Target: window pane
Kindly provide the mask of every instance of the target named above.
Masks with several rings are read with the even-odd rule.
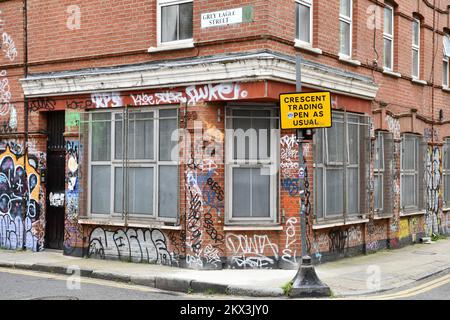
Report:
[[[297,39],[310,43],[311,42],[310,35],[310,7],[302,4],[297,4]]]
[[[446,170],[450,169],[450,143],[448,142],[447,141],[444,145],[443,160],[443,169]]]
[[[316,132],[313,137],[315,144],[315,162],[316,164],[320,164],[323,163],[323,135],[324,129],[316,129]]]
[[[251,127],[251,112],[243,110],[235,110],[233,113],[233,117],[232,121],[233,125],[233,131],[235,135],[233,143],[234,153],[234,159],[249,159],[250,153],[250,144],[253,148],[257,145],[256,138],[256,132],[248,129],[252,128]],[[243,130],[243,134],[238,132],[239,128]],[[239,116],[245,117],[247,118],[238,118]],[[252,137],[253,141],[249,141],[252,139],[249,137]]]
[[[387,68],[392,69],[392,40],[388,39],[384,39],[384,66]]]
[[[383,142],[383,134],[379,133],[377,134],[377,138],[375,141],[374,168],[376,170],[382,170],[384,167],[383,163],[384,161]]]
[[[413,50],[412,52],[413,54],[413,58],[412,56],[413,61],[412,76],[417,77],[419,76],[419,52],[417,50]]]
[[[110,214],[110,184],[111,186],[110,178],[111,170],[109,166],[91,166],[91,212],[94,214]]]
[[[252,217],[270,217],[270,175],[266,174],[261,176],[261,172],[266,171],[259,168],[251,168],[252,180],[251,190],[252,194]]]
[[[444,175],[444,196],[445,206],[448,207],[450,206],[450,176],[449,174],[445,174],[447,175]]]
[[[446,61],[443,61],[443,85],[448,85],[448,75],[449,71],[448,73],[449,68],[448,67],[448,61],[444,60]]]
[[[343,194],[344,188],[343,184],[344,178],[342,169],[335,169],[331,170],[327,170],[326,175],[326,193],[327,197],[326,202],[326,216],[334,215],[338,215],[343,213]]]
[[[132,167],[128,169],[128,203],[129,213],[138,214],[147,214],[149,215],[153,213],[153,188],[154,184],[153,179],[153,168],[136,168]],[[122,168],[120,167],[115,168],[115,212],[122,212],[122,206],[123,178]]]
[[[416,179],[415,175],[404,175],[402,176],[401,185],[402,206],[407,207],[413,207],[417,206],[416,199]]]
[[[109,161],[111,156],[111,149],[111,113],[93,113],[92,116],[92,161]]]
[[[179,5],[179,29],[180,27],[179,34],[179,40],[192,38],[193,30],[193,4],[191,1],[190,3],[186,3],[182,4]]]
[[[265,159],[269,158],[270,154],[270,132],[271,124],[270,115],[270,111],[259,110],[257,111],[252,111],[252,126],[256,131],[257,136],[258,140],[257,145],[257,154],[251,156],[252,159]]]
[[[232,188],[233,196],[232,203],[233,201],[232,207],[233,211],[232,216],[235,217],[250,217],[251,183],[251,168],[233,168],[233,183]]]
[[[350,24],[346,22],[340,21],[340,52],[345,55],[350,56],[350,32],[351,32],[350,28]]]
[[[419,46],[419,22],[415,20],[412,25],[413,43],[414,45]]]
[[[359,125],[352,124],[348,124],[348,143],[349,157],[348,162],[351,164],[358,164],[359,162]]]
[[[374,188],[374,202],[375,210],[377,210],[380,212],[382,212],[383,207],[382,203],[383,197],[383,185],[382,176],[380,175],[375,175]]]
[[[176,132],[177,128],[177,119],[160,119],[159,122],[159,156],[160,160],[171,161],[177,161],[177,158],[171,160],[171,154],[174,149],[177,145],[178,141],[171,141],[173,132]]]
[[[415,170],[416,168],[417,149],[416,148],[417,140],[413,137],[404,136],[401,146],[402,146],[402,170]]]
[[[115,118],[114,116],[115,122],[115,159],[122,159],[123,155],[123,140],[122,142],[123,136],[123,119],[122,114],[115,114]]]
[[[153,112],[144,112],[140,113],[130,114],[129,135],[129,140],[134,141],[134,146],[131,150],[129,149],[129,158],[132,159],[154,159],[154,143],[153,139],[154,135],[153,133],[154,131]],[[134,132],[130,131],[134,129]]]
[[[328,163],[343,163],[344,157],[344,127],[343,123],[335,122],[331,128],[327,129],[327,136],[328,158]]]
[[[178,211],[178,171],[178,166],[159,166],[159,217],[167,217],[176,218]]]
[[[347,186],[346,190],[347,196],[347,210],[348,214],[355,214],[359,213],[359,205],[358,207],[359,199],[359,188],[358,173],[359,169],[357,168],[347,168],[347,173],[346,171],[347,179]]]
[[[340,14],[346,16],[346,17],[350,17],[351,11],[351,0],[341,0],[340,3]]]
[[[323,216],[323,169],[321,168],[316,168],[314,172],[315,172],[316,177],[315,178],[316,193],[315,191],[315,211],[318,218],[322,218]]]
[[[177,22],[178,5],[173,5],[171,6],[165,6],[161,7],[161,42],[175,41],[177,38],[178,20]]]
[[[392,13],[393,13],[391,8],[385,7],[384,12],[384,33],[391,35],[393,34],[393,28]]]

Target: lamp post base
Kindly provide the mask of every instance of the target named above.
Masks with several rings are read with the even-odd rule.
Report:
[[[308,256],[303,256],[301,265],[300,265],[297,273],[293,280],[293,284],[289,296],[292,297],[326,297],[331,296],[331,290],[327,285],[320,281],[315,271],[314,267],[311,263],[311,258]]]

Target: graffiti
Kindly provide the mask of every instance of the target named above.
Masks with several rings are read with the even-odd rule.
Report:
[[[112,92],[114,93],[93,93],[91,96],[92,103],[94,104],[96,108],[100,108],[119,107],[123,106],[122,97],[117,93]]]
[[[210,178],[207,179],[207,183],[209,187],[210,185],[211,190],[216,194],[218,202],[219,201],[223,201],[224,193],[222,189],[215,180],[210,177]]]
[[[64,193],[54,193],[50,192],[49,197],[49,202],[50,206],[57,207],[63,207],[64,205],[64,199],[65,197]]]
[[[221,263],[220,254],[220,249],[217,248],[212,246],[213,245],[209,245],[205,247],[204,252],[204,256],[206,260],[206,263],[213,265],[214,267],[218,267],[218,264]]]
[[[427,151],[426,158],[425,178],[426,186],[426,233],[429,237],[433,233],[438,234],[439,230],[438,224],[439,206],[440,187],[441,181],[441,175],[442,171],[440,157],[441,156],[439,148],[435,147],[429,146]]]
[[[295,179],[288,178],[284,179],[281,179],[281,187],[288,192],[290,196],[294,196],[298,195],[299,191],[299,179]]]
[[[298,221],[298,219],[294,217],[291,217],[287,220],[286,225],[286,236],[285,247],[283,250],[282,260],[294,265],[298,264],[297,263],[297,250],[293,249],[292,251],[291,246],[295,244],[295,236],[296,232],[295,227]]]
[[[409,223],[408,219],[401,219],[400,222],[399,229],[399,233],[398,237],[401,239],[409,236]]]
[[[219,84],[210,84],[199,86],[190,86],[185,88],[184,92],[178,91],[169,91],[153,93],[142,93],[134,95],[132,93],[131,98],[135,106],[168,104],[181,103],[186,103],[189,105],[194,105],[200,102],[206,101],[227,100],[234,100],[247,97],[248,93],[246,90],[242,90],[238,83],[221,83]]]
[[[80,123],[80,113],[76,112],[66,112],[65,123],[65,124],[69,131],[70,131],[72,127],[78,127]]]
[[[18,54],[15,44],[13,40],[9,34],[5,32],[3,32],[2,36],[2,40],[3,42],[1,47],[2,47],[4,54],[5,52],[5,57],[9,59],[10,61],[14,61]]]
[[[367,225],[368,229],[368,235],[373,239],[381,240],[386,238],[386,227],[382,224],[375,224],[373,220],[372,218]]]
[[[348,236],[346,230],[334,229],[330,230],[330,231],[328,235],[329,239],[329,248],[330,252],[337,253],[343,253],[346,248],[347,244]]]
[[[348,229],[348,241],[351,243],[361,243],[362,241],[362,234],[361,227],[359,226],[353,226]]]
[[[92,99],[88,99],[84,100],[67,100],[66,103],[66,109],[78,110],[79,109],[88,109],[93,107],[93,103]]]
[[[81,247],[83,242],[83,235],[82,226],[78,222],[77,218],[66,217],[65,221],[64,230],[64,241],[63,245],[64,253],[70,255],[77,249],[75,248]]]
[[[67,202],[66,209],[67,217],[70,219],[76,218],[78,215],[78,209],[79,189],[78,185],[79,163],[79,141],[66,141],[66,146],[67,180],[66,198]]]
[[[10,87],[8,78],[6,78],[7,74],[7,70],[4,70],[0,71],[0,77],[4,77],[0,79],[0,116],[3,116],[9,113],[10,107],[10,102],[12,95],[10,91]]]
[[[183,230],[179,232],[172,231],[168,233],[168,238],[170,242],[172,249],[172,254],[173,258],[174,258],[172,262],[178,264],[178,263],[180,256],[184,256],[186,252],[186,246],[185,248],[186,240],[186,232]]]
[[[400,124],[399,120],[389,115],[386,115],[385,121],[386,121],[389,131],[393,133],[394,140],[395,139],[400,139]]]
[[[226,245],[231,254],[231,265],[240,268],[273,268],[278,260],[278,247],[276,244],[272,243],[267,235],[253,235],[253,237],[245,235],[228,234],[226,238]]]
[[[103,259],[118,259],[122,261],[151,263],[167,265],[172,265],[172,257],[168,250],[166,238],[162,231],[155,229],[120,229],[113,231],[105,230],[101,227],[97,227],[90,233],[88,256]]]
[[[289,178],[290,177],[294,177],[294,178],[298,176],[298,172],[299,166],[297,159],[298,159],[298,145],[294,134],[291,135],[285,135],[281,137],[280,141],[281,145],[280,156],[280,168],[282,169],[283,177]]]
[[[438,134],[438,130],[434,128],[425,128],[424,131],[424,139],[428,142],[435,141],[435,142],[439,140]]]
[[[41,110],[46,110],[51,111],[55,109],[56,104],[55,100],[54,100],[50,98],[44,98],[37,100],[33,100],[29,102],[29,109],[33,112],[35,112]]]
[[[390,226],[390,227],[391,232],[395,232],[394,233],[398,231],[399,229],[399,218],[396,216],[395,215],[392,219]]]
[[[39,239],[33,231],[33,223],[39,219],[40,215],[40,181],[38,171],[29,162],[27,155],[16,154],[12,153],[8,144],[5,151],[0,155],[0,211],[1,224],[0,231],[0,246],[9,249],[19,249],[23,247],[36,251],[41,248],[39,244],[43,242]]]
[[[374,251],[378,250],[378,241],[376,240],[372,241],[369,241],[366,245],[366,250],[369,251]]]

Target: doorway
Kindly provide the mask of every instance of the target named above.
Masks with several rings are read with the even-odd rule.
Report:
[[[45,248],[63,250],[64,234],[65,206],[65,147],[63,134],[65,129],[65,111],[56,111],[54,112],[48,112],[47,125],[48,136],[47,151],[47,166],[48,170],[47,174],[46,221],[46,225]]]

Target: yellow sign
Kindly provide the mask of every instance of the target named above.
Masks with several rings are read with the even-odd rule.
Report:
[[[298,93],[280,94],[281,124],[281,129],[293,129],[316,128],[320,128],[331,127],[332,123],[331,118],[331,97],[330,92],[315,92],[313,93]]]

